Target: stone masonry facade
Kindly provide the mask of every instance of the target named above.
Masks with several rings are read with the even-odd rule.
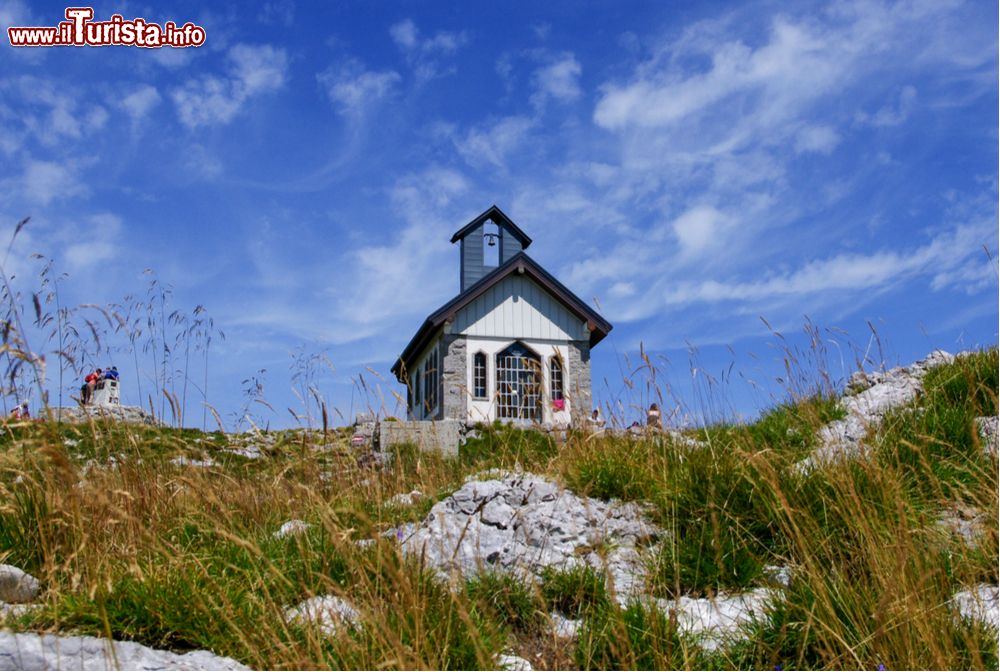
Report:
[[[577,340],[568,343],[569,397],[571,412],[571,423],[576,426],[583,426],[591,412],[592,401],[590,347],[588,340]]]
[[[467,342],[464,336],[457,334],[446,334],[443,339],[443,349],[441,384],[441,403],[438,419],[465,419],[468,415],[467,362]]]

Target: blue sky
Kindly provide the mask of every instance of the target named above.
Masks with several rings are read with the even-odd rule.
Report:
[[[851,373],[857,351],[904,364],[938,347],[953,350],[997,344],[998,17],[995,2],[803,3],[420,3],[240,3],[95,4],[95,15],[202,24],[208,41],[198,50],[145,50],[124,47],[24,50],[0,47],[0,223],[32,216],[5,266],[22,292],[31,292],[41,252],[69,277],[59,284],[62,305],[107,304],[146,290],[147,267],[172,289],[171,306],[188,312],[201,303],[227,336],[211,343],[208,400],[228,419],[244,405],[240,381],[264,368],[265,396],[275,411],[252,407],[271,426],[294,424],[285,408],[302,409],[291,387],[293,353],[322,354],[331,362],[314,379],[321,394],[346,417],[368,402],[393,409],[391,364],[425,316],[458,292],[458,255],[449,234],[495,202],[534,239],[530,254],[616,325],[594,354],[594,392],[603,403],[645,404],[648,375],[641,371],[625,386],[643,345],[683,417],[752,414],[787,391],[781,345],[808,350],[805,320],[817,326],[835,380]],[[56,25],[65,4],[1,2],[0,25]],[[128,372],[124,402],[138,403],[128,352],[100,355]],[[150,354],[142,353],[140,378],[151,388]],[[187,368],[201,386],[202,364]],[[190,399],[188,417],[202,417]]]

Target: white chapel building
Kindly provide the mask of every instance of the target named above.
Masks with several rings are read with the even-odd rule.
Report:
[[[524,252],[533,241],[495,205],[458,230],[450,241],[461,243],[460,292],[425,320],[393,366],[393,374],[407,389],[408,416],[412,420],[461,420],[469,424],[499,420],[560,426],[579,423],[591,413],[590,351],[611,331],[613,326]]]

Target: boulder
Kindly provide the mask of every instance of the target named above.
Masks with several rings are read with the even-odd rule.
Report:
[[[203,460],[181,456],[177,456],[170,460],[171,464],[178,466],[187,466],[201,468],[208,468],[216,466],[216,463],[210,458],[206,458]]]
[[[584,622],[580,619],[571,619],[558,612],[552,612],[550,615],[550,622],[553,635],[558,638],[571,639],[575,639],[578,634]]]
[[[412,505],[424,496],[420,490],[414,490],[408,493],[400,493],[388,499],[385,503],[390,506],[403,507],[407,507]]]
[[[997,630],[1000,625],[1000,586],[982,583],[968,589],[956,592],[951,599],[951,603],[961,617],[975,622],[985,624]]]
[[[278,530],[272,535],[274,538],[281,539],[291,536],[301,534],[307,531],[312,526],[302,520],[292,519],[282,524]]]
[[[848,385],[849,393],[842,398],[841,403],[846,413],[845,417],[827,424],[817,432],[818,445],[813,454],[797,465],[800,472],[807,473],[818,466],[841,459],[856,457],[863,453],[865,448],[862,442],[871,427],[878,426],[888,412],[905,405],[917,397],[922,390],[922,379],[931,368],[954,361],[954,355],[938,350],[908,367],[899,367],[883,372],[858,372],[852,375]]]
[[[720,593],[710,598],[695,598],[684,596],[671,600],[661,598],[656,600],[656,606],[666,614],[676,616],[678,630],[695,638],[706,651],[713,651],[740,637],[744,628],[754,620],[762,617],[767,606],[778,594],[775,590],[768,588],[757,588],[745,593],[735,594]]]
[[[534,669],[528,660],[515,655],[509,654],[502,654],[497,656],[496,661],[497,670],[505,670],[521,672],[530,672]]]
[[[151,648],[132,642],[124,642],[85,636],[66,636],[0,631],[0,670],[108,670],[112,669],[135,670],[248,670],[249,668],[230,658],[218,656],[208,651],[198,650],[180,654]]]
[[[1,564],[0,569],[0,602],[13,603],[27,603],[33,601],[37,596],[40,590],[40,584],[36,578],[16,567],[11,565]]]
[[[982,447],[984,452],[989,456],[996,457],[998,450],[998,416],[987,416],[976,418],[976,426],[979,436],[982,440]]]
[[[304,625],[310,624],[315,626],[327,636],[334,636],[343,629],[357,627],[360,623],[360,614],[351,604],[342,598],[332,595],[325,595],[310,598],[293,607],[286,610],[285,619],[289,622],[297,622]]]
[[[453,572],[470,575],[486,570],[498,570],[538,577],[546,568],[567,569],[583,565],[606,572],[611,588],[622,604],[641,592],[646,577],[648,561],[646,548],[663,533],[646,519],[644,509],[636,503],[609,502],[579,497],[547,479],[528,473],[509,473],[497,477],[468,481],[449,497],[437,503],[412,534],[401,540],[403,552],[418,556],[445,576]]]

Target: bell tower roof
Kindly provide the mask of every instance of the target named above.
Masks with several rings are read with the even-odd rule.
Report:
[[[515,238],[520,244],[520,249],[527,249],[532,241],[499,207],[494,204],[489,208],[453,234],[450,243],[456,243],[477,230],[485,221],[492,221],[501,230]]]

